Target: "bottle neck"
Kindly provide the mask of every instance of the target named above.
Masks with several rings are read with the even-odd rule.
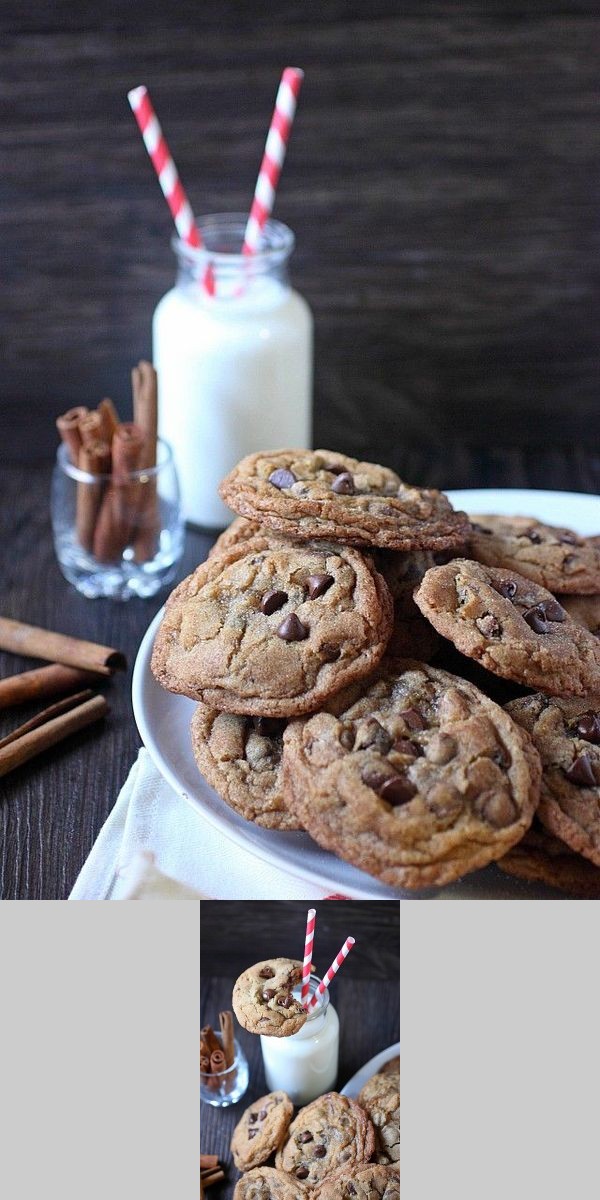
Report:
[[[245,302],[290,290],[289,263],[294,243],[293,233],[279,222],[270,221],[266,223],[261,242],[255,253],[247,254],[242,252],[245,228],[245,218],[237,214],[218,214],[202,218],[197,222],[202,240],[201,248],[190,247],[177,238],[173,239],[173,246],[178,262],[177,286],[206,301]]]

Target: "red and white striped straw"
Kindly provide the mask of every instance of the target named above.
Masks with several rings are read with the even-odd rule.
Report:
[[[304,72],[298,68],[288,67],[283,71],[280,83],[250,212],[245,232],[243,253],[248,255],[256,252],[264,226],[272,212],[277,187],[287,148]]]
[[[310,909],[307,915],[307,919],[304,956],[303,964],[302,979],[301,1002],[304,1004],[309,992],[311,967],[316,914],[316,910]]]
[[[145,86],[139,86],[128,92],[128,99],[142,135],[143,140],[157,175],[159,183],[171,212],[180,239],[190,246],[200,249],[203,244],[193,213],[157,117]]]
[[[355,938],[348,937],[327,972],[320,982],[308,1006],[308,1011],[315,1007],[318,1001],[334,977],[355,943]]]

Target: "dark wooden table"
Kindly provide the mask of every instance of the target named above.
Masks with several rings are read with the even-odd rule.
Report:
[[[337,1087],[342,1088],[360,1067],[374,1055],[399,1040],[399,902],[324,902],[318,905],[314,960],[320,971],[325,971],[348,933],[356,937],[356,945],[332,984],[331,999],[340,1019],[340,1051]],[[218,1012],[231,1008],[232,987],[238,973],[251,963],[278,954],[301,955],[307,906],[301,902],[235,904],[218,902],[201,902],[201,1024],[218,1025]],[[201,1152],[216,1155],[227,1165],[227,1181],[210,1189],[209,1200],[230,1200],[240,1172],[234,1167],[229,1148],[233,1130],[249,1103],[267,1093],[259,1037],[243,1030],[235,1021],[235,1034],[249,1062],[250,1083],[247,1093],[237,1104],[224,1109],[201,1104]],[[231,969],[225,970],[226,952],[229,946]]]
[[[0,612],[4,615],[115,646],[125,651],[130,666],[126,676],[116,676],[106,688],[112,711],[104,726],[92,728],[0,781],[0,894],[3,899],[65,899],[130,770],[140,744],[131,709],[130,692],[131,669],[139,643],[163,598],[119,604],[86,600],[63,580],[55,561],[49,523],[49,468],[45,466],[9,466],[0,464]],[[503,486],[552,488],[600,492],[600,455],[581,446],[565,449],[467,449],[458,442],[447,442],[436,451],[403,448],[402,426],[398,423],[395,440],[380,448],[385,460],[410,481],[431,486],[463,487]],[[181,570],[182,577],[204,558],[212,539],[190,531]],[[4,675],[30,667],[33,663],[0,653],[0,673]],[[30,708],[8,715],[0,713],[0,737],[31,714]]]

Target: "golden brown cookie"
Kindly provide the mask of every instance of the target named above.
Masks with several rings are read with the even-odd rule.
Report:
[[[343,1167],[347,1170],[370,1159],[373,1153],[375,1143],[373,1126],[362,1108],[347,1097],[331,1091],[320,1097],[307,1106],[301,1109],[290,1126],[286,1137],[276,1156],[276,1166],[309,1186],[316,1184],[334,1171]]]
[[[283,717],[313,710],[346,684],[371,672],[383,655],[392,628],[392,603],[387,586],[370,561],[353,548],[323,544],[317,546],[286,544],[268,547],[260,538],[230,549],[202,564],[172,592],[153,648],[152,671],[165,688],[201,701],[211,707],[247,715]]]
[[[541,883],[568,893],[574,899],[600,899],[600,868],[587,859],[571,850],[534,819],[532,826],[523,839],[508,852],[496,865],[506,874],[528,882]]]
[[[476,515],[470,517],[472,532],[470,541],[472,558],[489,566],[497,567],[510,572],[515,571],[554,593],[600,593],[600,546],[592,539],[581,537],[571,530],[543,523],[533,518],[517,516]]]
[[[261,1166],[243,1175],[237,1182],[234,1193],[234,1200],[310,1200],[311,1194],[310,1190],[299,1181],[294,1179],[288,1174],[272,1168]]]
[[[232,1003],[236,1016],[242,1027],[253,1033],[279,1037],[289,1036],[297,1032],[306,1022],[307,1013],[302,1004],[293,997],[293,989],[302,977],[302,962],[280,957],[258,962],[243,972],[234,985]]]
[[[541,766],[530,740],[507,713],[467,681],[420,663],[385,659],[365,688],[351,688],[316,715],[290,722],[284,734],[284,790],[287,804],[319,844],[394,887],[417,888],[445,884],[501,856],[526,832],[539,797]]]
[[[385,1165],[398,1164],[400,1159],[400,1087],[399,1072],[389,1071],[375,1074],[363,1087],[357,1099],[358,1103],[367,1113],[374,1126],[376,1143],[374,1161]]]
[[[401,550],[428,549],[450,549],[461,545],[468,538],[469,524],[466,514],[455,512],[447,498],[441,492],[408,486],[390,469],[325,450],[292,450],[256,453],[244,458],[222,482],[219,489],[222,499],[239,514],[294,538],[305,540],[325,538],[357,545],[373,545]]]
[[[313,1200],[400,1200],[400,1176],[397,1168],[370,1163],[360,1167],[337,1172],[327,1177],[323,1181],[313,1192]]]
[[[293,1114],[293,1104],[284,1091],[275,1091],[254,1101],[243,1114],[234,1131],[231,1143],[231,1149],[235,1165],[240,1170],[245,1171],[263,1164],[280,1145],[285,1135]]]

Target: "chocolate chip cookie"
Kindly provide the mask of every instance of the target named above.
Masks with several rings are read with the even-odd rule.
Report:
[[[465,559],[455,559],[447,564],[430,569],[415,592],[415,600],[422,612],[443,636],[449,638],[462,653],[475,659],[490,671],[528,686],[559,695],[584,696],[600,689],[600,642],[572,619],[550,592],[515,572],[510,573]]]
[[[600,595],[589,595],[587,596],[565,596],[561,598],[563,606],[572,618],[600,640]]]
[[[554,593],[600,593],[600,546],[591,539],[582,537],[571,530],[545,524],[532,518],[516,516],[475,516],[470,517],[472,530],[471,541],[471,554],[474,559],[487,565],[518,573]]]
[[[422,615],[413,598],[414,589],[421,581],[426,571],[436,564],[434,553],[426,551],[409,553],[389,551],[377,551],[374,560],[388,587],[394,604],[394,622],[391,638],[387,648],[387,654],[396,657],[408,657],[428,662],[440,646],[441,640],[435,629]]]
[[[237,1182],[234,1192],[234,1200],[308,1200],[311,1195],[310,1189],[286,1173],[272,1168],[262,1166],[248,1172]]]
[[[523,839],[496,864],[505,874],[530,882],[541,883],[568,893],[572,898],[585,899],[600,899],[600,868],[587,859],[571,850],[560,840],[547,831],[535,818],[532,826]]]
[[[392,629],[392,601],[384,581],[369,560],[353,548],[323,544],[319,546],[284,544],[267,548],[260,538],[232,548],[202,564],[171,594],[153,649],[152,670],[162,686],[226,711],[249,715],[281,717],[311,711],[346,684],[369,673],[382,657]]]
[[[538,816],[543,825],[568,846],[600,866],[600,708],[590,708],[589,703],[536,694],[510,702],[506,710],[529,734],[540,755],[543,771]]]
[[[287,811],[283,797],[282,768],[283,731],[285,727],[285,720],[263,717],[246,717],[226,713],[199,703],[192,719],[191,726],[192,746],[196,762],[204,778],[233,809],[246,819],[266,828],[288,830],[300,828],[298,820]]]
[[[302,539],[325,538],[358,545],[372,545],[402,550],[425,549],[451,549],[461,545],[468,538],[469,524],[466,515],[455,511],[441,492],[408,486],[390,469],[325,450],[283,450],[270,453],[262,452],[245,457],[220,485],[219,492],[224,501],[239,514],[292,537]]]
[[[256,963],[241,974],[234,986],[231,1004],[242,1027],[253,1033],[279,1037],[289,1036],[297,1032],[305,1023],[308,1015],[302,1004],[293,997],[293,989],[302,979],[302,962],[285,958],[276,958]]]
[[[395,1074],[399,1075],[400,1069],[400,1056],[396,1056],[388,1061],[379,1069],[379,1074]]]
[[[275,1091],[257,1100],[246,1110],[234,1131],[231,1143],[231,1149],[235,1165],[243,1172],[264,1163],[282,1142],[293,1114],[293,1104],[284,1091]]]
[[[319,1182],[335,1170],[343,1167],[347,1170],[355,1165],[367,1162],[373,1154],[375,1142],[373,1126],[364,1111],[353,1100],[332,1091],[320,1097],[300,1111],[290,1126],[285,1140],[276,1155],[276,1166],[310,1186]]]
[[[424,664],[385,659],[365,689],[350,689],[323,711],[288,725],[284,735],[284,793],[288,805],[319,844],[395,887],[413,888],[445,884],[501,856],[522,836],[530,823],[539,796],[540,760],[528,737],[501,708],[466,681]]]
[[[374,1127],[376,1144],[374,1156],[375,1162],[386,1165],[397,1164],[400,1158],[400,1096],[399,1075],[392,1071],[376,1073],[363,1087],[357,1099],[358,1103],[367,1113]]]
[[[313,1200],[400,1200],[400,1179],[398,1169],[371,1163],[348,1171],[342,1170],[327,1177],[313,1192]]]

